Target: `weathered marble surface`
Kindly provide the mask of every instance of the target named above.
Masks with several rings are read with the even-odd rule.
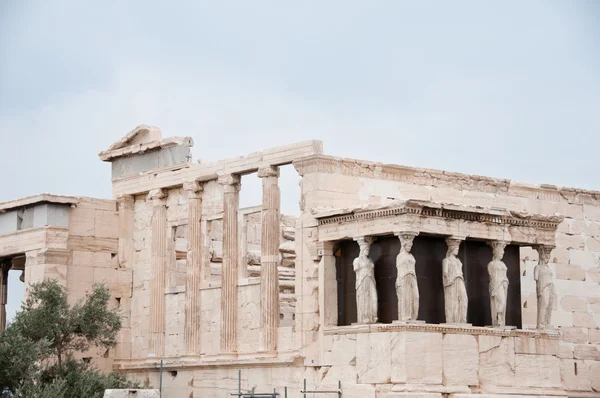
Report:
[[[499,241],[488,242],[492,248],[493,258],[487,267],[490,279],[489,286],[490,301],[492,320],[493,327],[501,327],[505,325],[508,285],[509,281],[507,275],[507,269],[506,265],[502,260],[507,242]]]
[[[468,301],[462,268],[462,263],[457,257],[462,239],[454,238],[446,238],[446,243],[448,247],[446,258],[442,262],[443,281],[444,291],[445,314],[447,323],[461,323],[463,324],[467,322],[467,309]]]
[[[397,235],[401,243],[400,251],[396,259],[397,275],[395,286],[398,300],[398,320],[404,321],[417,320],[419,309],[419,292],[415,264],[416,262],[414,256],[410,253],[414,238],[419,234],[412,232],[398,232]]]
[[[534,278],[536,282],[537,306],[537,329],[544,329],[549,327],[551,323],[552,310],[554,297],[554,280],[553,273],[549,266],[550,254],[552,250],[552,247],[544,246],[537,246],[536,249],[539,254],[539,263],[534,269]]]
[[[358,242],[360,249],[360,253],[353,263],[353,267],[356,274],[356,292],[357,314],[357,323],[366,324],[375,323],[377,320],[377,304],[378,306],[376,285],[374,277],[374,263],[369,257],[370,247],[375,239],[368,237],[361,237],[354,239]]]

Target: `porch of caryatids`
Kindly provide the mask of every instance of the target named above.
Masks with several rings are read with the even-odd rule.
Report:
[[[551,325],[551,319],[554,296],[554,277],[549,265],[550,255],[554,247],[545,245],[540,245],[535,247],[539,254],[539,262],[534,269],[534,279],[536,282],[537,306],[537,329],[548,329]]]
[[[164,191],[160,189],[150,191],[148,195],[148,200],[152,200],[153,204],[151,248],[151,270],[150,293],[149,324],[150,328],[149,351],[150,356],[164,356],[165,313],[165,286],[166,272],[167,220],[166,197]]]
[[[0,333],[4,331],[6,327],[7,320],[6,313],[6,308],[8,293],[8,273],[11,267],[11,262],[0,263]]]
[[[376,286],[374,275],[374,264],[369,255],[371,246],[376,238],[362,236],[353,239],[359,243],[360,250],[359,255],[353,262],[353,268],[356,273],[356,284],[357,324],[371,324],[377,322],[377,318],[378,302]]]
[[[279,167],[265,167],[258,170],[258,177],[262,179],[263,193],[262,199],[261,248],[260,295],[261,318],[260,327],[260,351],[272,352],[277,350],[279,318],[280,314],[279,303],[279,278],[278,273],[280,237],[281,233],[280,224],[280,190],[278,185]]]
[[[202,281],[203,269],[203,239],[201,226],[202,202],[203,185],[196,181],[192,181],[184,184],[184,189],[187,193],[188,205],[188,251],[186,267],[185,325],[184,328],[186,348],[187,354],[192,355],[200,354],[200,318],[201,314],[200,295],[200,285]]]
[[[445,315],[446,323],[452,323],[465,324],[467,321],[467,316],[468,300],[462,267],[462,263],[458,257],[459,247],[464,238],[452,236],[446,239],[447,249],[447,254],[442,263],[442,270],[444,294]]]
[[[238,294],[237,290],[238,270],[238,216],[239,204],[240,176],[233,174],[227,174],[218,177],[218,183],[223,186],[224,213],[223,214],[223,245],[221,301],[221,317],[220,348],[222,353],[233,353],[237,352],[237,316]]]
[[[414,238],[418,235],[418,232],[406,231],[395,232],[395,234],[399,238],[401,245],[400,251],[396,258],[397,275],[396,284],[396,290],[398,301],[398,321],[404,322],[417,320],[419,308],[419,292],[416,271],[416,261],[411,252]]]
[[[509,282],[507,275],[507,266],[502,260],[508,242],[504,241],[491,241],[487,243],[492,247],[493,259],[487,266],[489,277],[489,286],[490,304],[492,323],[493,327],[505,327],[508,286]]]

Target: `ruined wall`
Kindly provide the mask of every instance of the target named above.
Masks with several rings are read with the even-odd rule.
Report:
[[[331,348],[329,337],[317,344],[319,314],[315,309],[319,286],[310,280],[317,272],[316,265],[310,258],[312,251],[307,248],[315,241],[316,225],[309,210],[316,208],[340,208],[362,204],[382,205],[394,200],[416,199],[464,205],[505,208],[512,211],[547,214],[561,213],[566,217],[558,229],[556,237],[557,247],[552,253],[551,266],[555,274],[556,294],[551,322],[563,332],[559,345],[541,350],[542,358],[537,358],[534,351],[521,352],[519,347],[523,344],[513,337],[498,338],[498,345],[506,347],[509,363],[495,355],[485,355],[491,343],[478,341],[472,349],[473,354],[479,350],[477,367],[481,384],[538,387],[536,379],[544,380],[545,386],[561,386],[570,391],[600,391],[600,254],[600,194],[547,186],[536,186],[483,177],[389,165],[385,165],[321,156],[304,159],[295,165],[302,175],[302,206],[304,210],[300,225],[305,227],[302,238],[305,246],[302,257],[304,285],[298,299],[303,319],[305,353],[317,358]],[[521,253],[521,279],[523,328],[535,327],[536,301],[533,267],[537,262],[537,252],[524,248]],[[351,337],[334,337],[337,345],[352,345],[356,342],[356,369],[350,360],[343,363],[351,374],[356,374],[360,383],[360,364],[368,360],[360,354],[361,346]],[[486,367],[509,372],[495,380],[482,378]],[[443,344],[438,344],[437,358],[444,358]],[[527,367],[532,368],[536,375],[519,375]],[[352,347],[345,347],[344,352],[352,352]],[[376,377],[388,372],[379,370]],[[434,337],[425,334],[426,340]],[[436,379],[435,385],[444,379]]]

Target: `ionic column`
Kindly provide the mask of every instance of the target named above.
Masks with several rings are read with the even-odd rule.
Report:
[[[7,292],[8,278],[8,273],[11,267],[11,263],[4,263],[0,265],[0,333],[4,331],[6,327],[7,318],[6,317]]]
[[[202,250],[203,240],[201,227],[202,195],[203,186],[199,183],[195,181],[184,184],[184,188],[188,194],[188,255],[186,267],[185,325],[184,329],[185,333],[186,352],[189,354],[200,354],[200,317],[201,313],[200,300],[200,284],[202,280],[203,255]]]
[[[277,350],[279,318],[280,314],[279,303],[279,281],[278,270],[280,237],[281,233],[280,224],[280,190],[278,186],[279,167],[266,167],[258,170],[258,177],[262,179],[263,191],[262,201],[261,248],[260,297],[261,311],[260,334],[260,350],[271,352]]]
[[[134,249],[133,239],[134,225],[134,197],[131,195],[125,195],[117,197],[118,215],[118,254],[120,267],[129,268],[133,267]]]
[[[221,305],[221,323],[220,346],[222,352],[227,353],[235,353],[237,350],[237,315],[238,295],[237,289],[238,267],[238,219],[239,201],[240,179],[238,175],[229,174],[218,177],[218,183],[223,185],[224,203],[223,228],[223,249],[222,272]]]
[[[150,191],[148,195],[148,199],[153,201],[151,256],[150,306],[149,311],[150,337],[149,350],[149,356],[164,356],[165,314],[165,297],[164,293],[166,274],[166,255],[167,215],[165,193],[160,189]]]

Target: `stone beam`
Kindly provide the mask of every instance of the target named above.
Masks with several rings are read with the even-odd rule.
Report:
[[[244,157],[231,158],[210,163],[188,163],[149,171],[138,175],[134,175],[113,181],[113,196],[117,197],[126,194],[132,195],[145,193],[153,189],[168,188],[180,186],[186,181],[197,181],[202,182],[217,179],[219,175],[235,174],[242,175],[256,172],[262,167],[287,165],[301,158],[322,153],[322,141],[311,140],[284,146],[275,147],[261,152],[256,152]]]
[[[49,194],[41,194],[39,195],[31,196],[15,200],[8,201],[4,202],[0,202],[0,213],[8,210],[22,207],[32,205],[32,204],[43,203],[69,204],[74,205],[78,204],[82,198],[69,196],[64,196]]]
[[[22,230],[7,234],[0,235],[0,257],[4,257],[13,256],[17,254],[22,254],[29,251],[47,248],[67,249],[68,229],[64,228],[50,227],[45,227],[33,228]]]

